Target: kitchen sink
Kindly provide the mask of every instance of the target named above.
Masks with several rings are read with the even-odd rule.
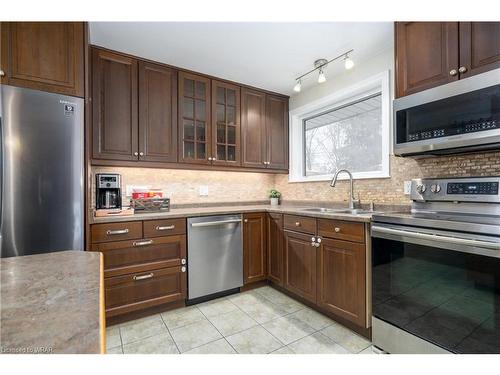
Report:
[[[343,213],[356,215],[361,214],[369,214],[374,213],[374,211],[362,209],[338,209],[330,208],[317,207],[313,208],[305,208],[301,210],[307,212],[329,213]]]

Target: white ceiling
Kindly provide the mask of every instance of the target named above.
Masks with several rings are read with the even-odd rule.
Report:
[[[314,61],[319,58],[330,59],[350,49],[354,49],[352,57],[357,66],[369,62],[369,58],[392,46],[393,42],[393,24],[389,22],[360,22],[302,23],[227,23],[187,22],[90,22],[90,40],[92,44],[226,79],[285,94],[292,95],[295,78],[311,69]],[[327,78],[341,73],[344,69],[341,60],[331,64],[326,70]],[[313,85],[318,75],[313,74],[303,82],[303,88]]]

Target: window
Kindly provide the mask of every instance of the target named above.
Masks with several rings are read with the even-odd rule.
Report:
[[[389,124],[390,108],[388,72],[386,72],[347,89],[300,108],[291,112],[291,125],[290,138],[291,151],[290,182],[329,180],[338,169],[347,169],[352,172],[355,179],[389,177],[389,141],[390,135]]]

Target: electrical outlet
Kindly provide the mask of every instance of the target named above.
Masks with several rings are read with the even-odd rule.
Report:
[[[199,196],[208,196],[209,194],[209,187],[205,185],[203,185],[199,187]]]
[[[412,181],[404,181],[404,194],[406,195],[410,195],[411,193],[411,189]]]

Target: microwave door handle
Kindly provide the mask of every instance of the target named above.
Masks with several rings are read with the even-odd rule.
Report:
[[[474,247],[489,250],[483,251],[462,251],[470,253],[496,257],[500,258],[500,242],[494,242],[446,236],[435,234],[420,233],[411,231],[396,229],[373,225],[372,228],[372,233],[377,237],[377,233],[392,235],[396,236],[423,240],[427,240],[450,244]],[[402,238],[398,239],[402,241]]]

